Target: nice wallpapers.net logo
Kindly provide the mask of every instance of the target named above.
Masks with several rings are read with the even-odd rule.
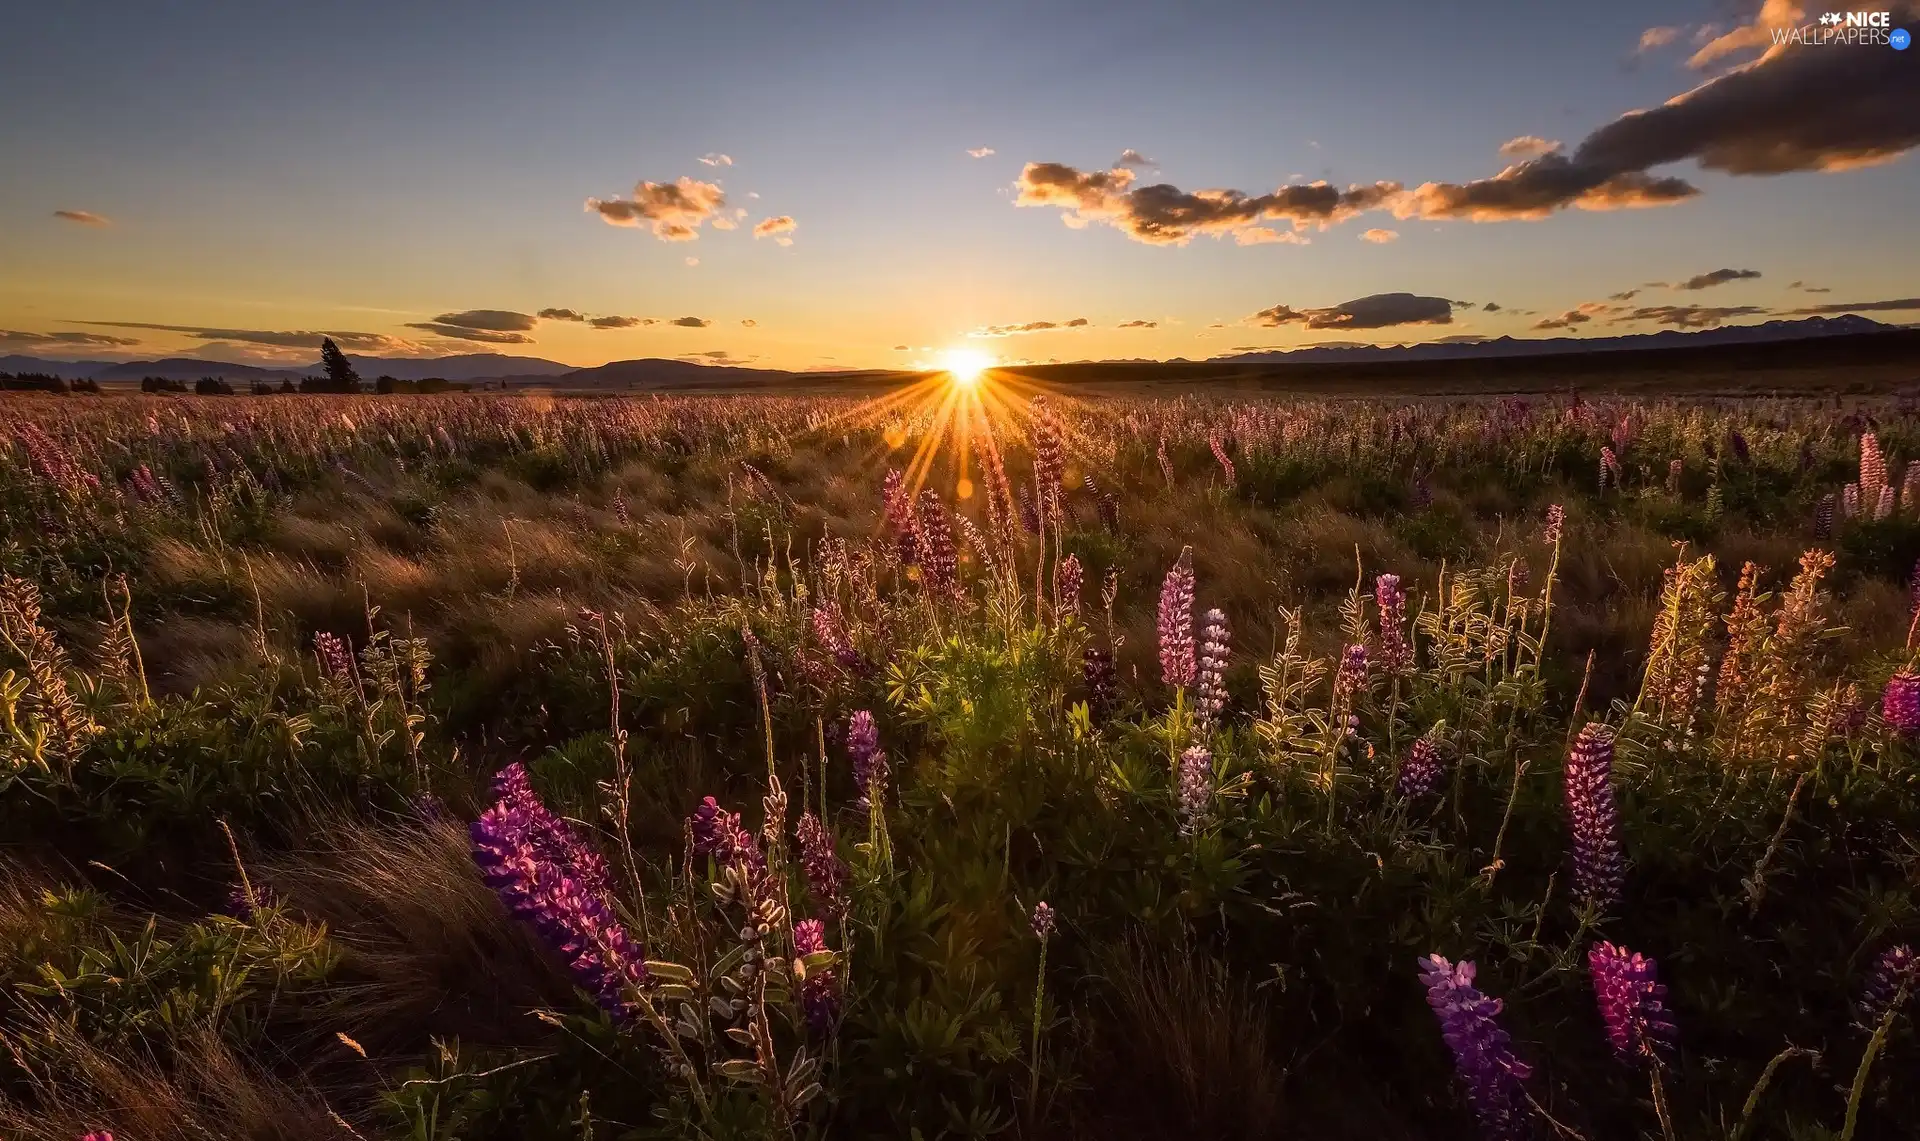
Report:
[[[1884,11],[1858,11],[1854,12],[1828,12],[1821,15],[1816,23],[1798,27],[1773,29],[1774,44],[1819,45],[1880,45],[1903,51],[1911,44],[1911,36],[1907,29],[1892,27],[1892,13]]]

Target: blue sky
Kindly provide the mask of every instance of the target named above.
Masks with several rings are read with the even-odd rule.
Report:
[[[293,332],[357,332],[367,350],[424,354],[495,349],[586,364],[625,357],[691,355],[788,367],[910,364],[962,343],[1012,358],[1202,357],[1240,346],[1558,332],[1609,334],[1920,295],[1911,260],[1920,180],[1909,152],[1920,136],[1919,54],[1866,44],[1750,47],[1689,66],[1689,56],[1730,30],[1814,19],[1787,6],[1477,4],[1466,16],[1429,5],[1122,4],[534,5],[476,2],[459,5],[243,3],[36,5],[12,16],[0,66],[15,94],[0,128],[0,351],[53,356],[147,356],[185,352],[242,360],[312,360]],[[1745,67],[1730,79],[1758,93],[1788,85],[1867,125],[1827,154],[1818,128],[1722,113],[1703,128],[1732,160],[1689,154],[1643,175],[1684,179],[1690,194],[1644,208],[1584,209],[1570,199],[1526,220],[1476,221],[1403,198],[1349,217],[1254,222],[1293,241],[1238,244],[1254,225],[1232,220],[1156,242],[1129,231],[1139,187],[1234,188],[1252,197],[1311,183],[1469,186],[1527,158],[1499,154],[1506,141],[1534,135],[1572,155],[1593,131]],[[717,187],[694,240],[667,240],[582,209],[587,199],[632,200],[637,181]],[[1027,163],[1058,163],[1082,176],[1119,169],[1131,183],[1034,206]],[[1407,309],[1419,323],[1356,322],[1343,303],[1384,293],[1475,304]],[[1805,144],[1783,171],[1741,171],[1742,155],[1778,152],[1771,131]],[[1723,267],[1760,272],[1707,289],[1643,291]],[[535,316],[542,308],[652,321],[619,329]],[[1086,324],[996,338],[983,329],[1082,319]],[[1534,328],[1582,305],[1616,305],[1554,331]],[[784,216],[794,228],[760,240],[751,227]],[[1115,167],[1128,148],[1153,167]]]

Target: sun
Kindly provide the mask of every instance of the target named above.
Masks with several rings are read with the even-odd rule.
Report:
[[[946,351],[942,356],[942,366],[949,375],[953,383],[965,387],[971,387],[979,382],[983,373],[995,362],[990,354],[973,349],[957,348]]]

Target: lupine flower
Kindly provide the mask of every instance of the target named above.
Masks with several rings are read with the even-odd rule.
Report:
[[[766,870],[765,857],[752,834],[743,827],[739,813],[725,812],[713,797],[707,796],[688,819],[694,856],[712,856],[719,864],[739,866],[751,883],[756,883]]]
[[[1225,707],[1227,698],[1224,676],[1230,658],[1230,633],[1225,614],[1220,609],[1211,609],[1205,614],[1199,648],[1195,709],[1203,730],[1211,727]]]
[[[1083,583],[1083,569],[1078,557],[1070,553],[1056,563],[1054,573],[1054,591],[1061,616],[1077,616]]]
[[[1565,792],[1573,844],[1575,887],[1587,902],[1603,908],[1616,904],[1622,895],[1624,872],[1619,837],[1619,815],[1610,780],[1614,749],[1613,734],[1603,725],[1595,723],[1583,727],[1570,751],[1564,772]]]
[[[1895,502],[1895,490],[1891,484],[1883,484],[1879,487],[1877,499],[1873,511],[1873,518],[1877,520],[1886,519],[1892,514]]]
[[[848,904],[846,889],[848,876],[847,867],[835,851],[832,837],[818,816],[805,811],[797,824],[796,835],[799,845],[802,869],[814,899],[829,918],[838,919],[844,915]]]
[[[811,624],[815,639],[823,649],[843,671],[854,672],[860,664],[859,655],[854,649],[848,636],[840,609],[837,603],[829,601],[825,606],[815,606],[811,614]]]
[[[858,803],[863,808],[867,807],[871,800],[883,798],[888,778],[888,766],[886,756],[880,747],[877,726],[870,711],[860,710],[851,714],[846,731],[846,746],[859,795]]]
[[[556,846],[543,833],[555,817],[533,813],[528,806],[503,798],[471,825],[474,859],[487,883],[515,916],[530,924],[545,942],[563,958],[581,986],[591,992],[605,1009],[622,1018],[632,1015],[630,992],[650,985],[643,950],[622,925],[609,898],[544,853]]]
[[[1365,689],[1368,675],[1368,654],[1365,644],[1356,643],[1346,646],[1334,678],[1334,703],[1341,708],[1350,708],[1356,696]]]
[[[1920,732],[1920,675],[1909,671],[1902,671],[1889,679],[1883,692],[1882,711],[1884,719],[1901,734],[1910,736]]]
[[[1445,775],[1445,767],[1438,749],[1429,737],[1423,736],[1414,741],[1400,770],[1397,780],[1397,792],[1402,798],[1410,800],[1423,798],[1436,790]]]
[[[1911,514],[1920,504],[1920,460],[1911,460],[1906,464],[1899,495],[1899,504]]]
[[[1545,526],[1543,532],[1543,540],[1550,545],[1554,545],[1560,542],[1563,531],[1565,519],[1565,514],[1563,506],[1559,504],[1552,504],[1547,509]]]
[[[88,1132],[80,1138],[80,1141],[114,1141],[113,1135],[109,1132],[104,1130],[97,1130]]]
[[[313,646],[316,657],[326,676],[334,680],[348,680],[352,673],[352,656],[343,640],[328,631],[320,631],[313,636]]]
[[[815,1034],[823,1037],[831,1033],[839,1015],[839,997],[836,974],[832,968],[825,967],[807,972],[800,986],[801,1005],[810,1030]],[[827,950],[824,925],[821,920],[809,918],[795,922],[792,933],[796,959]]]
[[[271,909],[279,906],[280,901],[276,892],[266,885],[252,884],[250,893],[248,884],[235,884],[227,899],[225,914],[252,924],[258,911]]]
[[[1113,708],[1117,696],[1116,673],[1111,653],[1100,647],[1088,646],[1083,655],[1083,679],[1087,687],[1089,711],[1098,716],[1103,715]]]
[[[616,490],[612,505],[616,518],[620,525],[624,527],[630,525],[631,519],[628,502],[622,491]]]
[[[1860,485],[1856,483],[1847,483],[1842,490],[1842,517],[1848,519],[1855,518],[1860,512]]]
[[[1876,494],[1878,488],[1886,483],[1886,464],[1875,434],[1869,430],[1860,436],[1860,457],[1859,484],[1864,489],[1874,489]]]
[[[1816,538],[1823,540],[1831,539],[1836,510],[1835,497],[1831,492],[1821,498],[1816,506],[1814,531]]]
[[[1036,903],[1031,914],[1031,926],[1035,935],[1044,942],[1050,939],[1055,930],[1056,923],[1055,912],[1044,900]]]
[[[1508,585],[1509,595],[1516,598],[1523,596],[1528,592],[1530,585],[1530,568],[1526,560],[1516,558],[1509,565]]]
[[[1226,484],[1230,488],[1236,486],[1237,480],[1234,466],[1226,451],[1223,441],[1217,433],[1211,433],[1209,437],[1209,447],[1222,469]]]
[[[1920,613],[1920,560],[1917,560],[1909,578],[1909,590],[1910,612]]]
[[[1667,988],[1658,982],[1656,961],[1603,940],[1589,948],[1589,966],[1597,1004],[1611,1044],[1620,1060],[1631,1062],[1645,1057],[1657,1065],[1666,1061],[1671,1052],[1676,1029],[1665,1003]]]
[[[1620,486],[1620,467],[1614,449],[1604,445],[1601,450],[1599,476],[1599,489],[1603,492],[1610,486]]]
[[[960,587],[957,572],[957,553],[945,505],[935,490],[923,490],[913,520],[928,589],[938,593],[953,593]]]
[[[1413,653],[1405,632],[1405,609],[1406,597],[1399,576],[1392,574],[1377,575],[1374,597],[1379,609],[1380,666],[1389,673],[1404,673],[1413,667]]]
[[[1213,794],[1213,779],[1212,754],[1204,747],[1196,745],[1185,749],[1180,757],[1178,790],[1178,809],[1183,833],[1192,833],[1209,811]]]
[[[1018,504],[1020,517],[1023,529],[1030,534],[1039,534],[1041,527],[1041,516],[1035,505],[1029,486],[1023,483],[1018,490]]]
[[[1056,516],[1062,503],[1064,460],[1061,425],[1044,395],[1034,397],[1030,403],[1032,415],[1032,440],[1038,508],[1043,519]]]
[[[1509,1035],[1498,1023],[1503,1001],[1485,996],[1474,985],[1476,967],[1470,960],[1454,964],[1437,954],[1418,961],[1422,984],[1428,989],[1428,1003],[1435,1013],[1482,1132],[1489,1141],[1508,1141],[1526,1136],[1528,1116],[1524,1085],[1532,1070],[1514,1052]]]
[[[1897,945],[1882,953],[1869,974],[1868,982],[1857,1009],[1855,1022],[1860,1029],[1870,1032],[1874,1031],[1901,997],[1901,989],[1906,988],[1908,999],[1920,985],[1920,962],[1909,945]]]
[[[1163,681],[1175,688],[1190,686],[1196,681],[1197,667],[1193,626],[1193,613],[1195,581],[1191,546],[1186,546],[1163,581],[1158,610],[1158,642]]]
[[[917,563],[919,554],[915,533],[911,493],[905,488],[904,478],[898,469],[890,469],[883,480],[883,502],[887,527],[895,536],[896,556],[901,563],[909,565]]]
[[[523,764],[515,762],[504,767],[494,778],[493,791],[498,800],[521,814],[529,824],[529,836],[541,857],[586,884],[588,890],[597,893],[609,890],[611,881],[607,864],[572,824],[548,810],[533,789]]]

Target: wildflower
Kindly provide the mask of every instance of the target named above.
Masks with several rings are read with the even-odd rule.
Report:
[[[1368,660],[1367,649],[1364,644],[1356,643],[1346,646],[1334,678],[1334,703],[1341,708],[1350,708],[1355,697],[1366,688],[1368,673]]]
[[[1209,434],[1209,447],[1222,469],[1226,484],[1230,488],[1236,486],[1236,474],[1234,466],[1226,451],[1224,444],[1217,433]]]
[[[1510,597],[1522,597],[1528,592],[1530,585],[1530,567],[1525,559],[1517,558],[1510,563],[1508,578],[1508,591]]]
[[[1667,988],[1658,982],[1656,961],[1605,940],[1590,947],[1588,960],[1596,1001],[1610,1041],[1618,1057],[1627,1063],[1642,1057],[1661,1065],[1671,1052],[1676,1030],[1664,1001]]]
[[[543,859],[553,862],[568,874],[582,880],[592,892],[608,891],[611,880],[605,860],[592,848],[571,823],[551,812],[541,801],[533,789],[523,764],[515,762],[504,767],[494,778],[493,791],[498,800],[521,814],[528,823],[531,840]]]
[[[901,564],[908,565],[917,563],[919,554],[915,534],[911,493],[906,489],[903,476],[898,469],[889,469],[883,481],[883,496],[884,512],[887,529],[893,533],[895,540],[895,554]]]
[[[1434,1011],[1484,1136],[1491,1141],[1506,1141],[1524,1136],[1528,1117],[1524,1085],[1532,1070],[1514,1054],[1510,1037],[1497,1021],[1504,1003],[1481,993],[1474,985],[1476,967],[1470,960],[1454,964],[1437,953],[1419,961],[1421,980],[1428,990],[1428,1003]]]
[[[888,776],[888,763],[879,743],[877,727],[870,711],[860,710],[851,714],[846,731],[846,746],[859,795],[858,803],[863,809],[871,802],[883,799]]]
[[[320,631],[313,636],[313,646],[316,657],[324,674],[330,679],[338,681],[348,680],[352,673],[352,656],[344,641],[330,632]]]
[[[616,490],[612,505],[617,520],[622,527],[629,526],[631,522],[631,518],[628,503],[624,494],[620,490]]]
[[[1429,736],[1422,736],[1414,741],[1400,770],[1397,781],[1397,793],[1404,799],[1413,800],[1423,798],[1436,790],[1445,775],[1444,765],[1438,749]]]
[[[1903,997],[1910,998],[1914,990],[1920,987],[1920,962],[1909,945],[1897,945],[1882,953],[1869,974],[1868,982],[1857,1008],[1855,1022],[1860,1029],[1872,1033]]]
[[[1203,623],[1197,673],[1196,712],[1203,730],[1210,729],[1225,707],[1227,696],[1224,674],[1229,662],[1230,634],[1225,614],[1220,609],[1209,609]]]
[[[1082,565],[1076,556],[1070,553],[1056,563],[1054,573],[1054,587],[1056,603],[1060,617],[1077,616],[1083,582],[1083,572]]]
[[[1835,496],[1829,492],[1819,500],[1816,506],[1814,532],[1816,538],[1823,540],[1831,539],[1835,515]]]
[[[87,1133],[80,1138],[80,1141],[114,1141],[114,1137],[110,1132],[103,1130],[94,1130]]]
[[[1886,483],[1886,464],[1875,434],[1868,430],[1862,434],[1859,441],[1860,451],[1859,484],[1862,489],[1870,489],[1877,496],[1879,488]]]
[[[1033,397],[1031,402],[1035,479],[1039,511],[1043,521],[1049,518],[1057,518],[1061,508],[1063,489],[1064,454],[1060,421],[1043,395]]]
[[[1186,546],[1163,581],[1158,610],[1158,641],[1163,680],[1170,686],[1178,688],[1194,685],[1197,674],[1192,614],[1195,582],[1191,546]]]
[[[1621,470],[1613,447],[1603,446],[1601,450],[1599,488],[1603,493],[1610,486],[1619,487],[1621,483]]]
[[[927,489],[922,492],[913,520],[916,537],[928,588],[937,593],[952,593],[958,591],[957,554],[945,506],[937,492]]]
[[[859,654],[854,650],[846,630],[844,620],[837,602],[829,601],[823,606],[816,606],[811,613],[811,625],[816,641],[841,669],[850,672],[856,670],[860,664]]]
[[[739,814],[723,811],[712,796],[705,798],[688,820],[695,856],[711,856],[722,865],[737,866],[752,887],[763,879],[766,871],[766,859],[752,833],[744,828]]]
[[[1861,498],[1859,483],[1847,483],[1842,490],[1842,516],[1848,520],[1854,518],[1859,514]]]
[[[1911,736],[1920,732],[1920,675],[1909,671],[1902,671],[1889,679],[1883,692],[1882,711],[1884,719],[1901,734]]]
[[[848,900],[846,890],[848,875],[847,867],[835,851],[832,837],[818,816],[805,811],[796,826],[796,837],[799,843],[802,869],[814,898],[828,918],[839,919],[845,914]]]
[[[1030,921],[1033,932],[1043,943],[1048,941],[1054,932],[1056,924],[1055,911],[1044,901],[1039,901],[1033,908]]]
[[[1030,534],[1039,534],[1041,529],[1041,515],[1034,502],[1029,485],[1021,484],[1018,490],[1018,504],[1020,517],[1023,529]]]
[[[1622,893],[1624,874],[1619,838],[1619,816],[1610,780],[1614,749],[1613,733],[1603,725],[1593,723],[1582,728],[1569,754],[1564,771],[1565,792],[1574,851],[1574,879],[1577,892],[1589,903],[1604,908],[1617,903]]]
[[[1101,647],[1088,646],[1083,655],[1083,679],[1087,687],[1089,711],[1099,717],[1112,709],[1116,701],[1116,673],[1111,653]]]
[[[228,896],[224,913],[235,918],[252,924],[258,911],[274,909],[280,905],[279,896],[269,886],[249,883],[235,884]]]
[[[1543,532],[1543,540],[1549,545],[1557,545],[1561,540],[1565,519],[1564,508],[1559,504],[1552,504],[1547,509],[1545,526]]]
[[[1405,633],[1405,610],[1406,596],[1398,576],[1393,574],[1382,574],[1377,577],[1374,597],[1379,609],[1380,665],[1388,673],[1400,673],[1410,670],[1413,665],[1413,653]]]
[[[839,997],[836,974],[830,966],[804,972],[800,988],[800,1001],[810,1031],[823,1037],[831,1033],[839,1014]],[[822,920],[811,918],[795,922],[792,932],[796,959],[827,951],[824,925]]]
[[[1213,792],[1212,754],[1204,747],[1196,745],[1185,749],[1180,758],[1178,789],[1178,809],[1183,833],[1192,833],[1208,812]]]
[[[1911,460],[1906,464],[1899,495],[1899,504],[1911,514],[1920,505],[1920,460]]]

